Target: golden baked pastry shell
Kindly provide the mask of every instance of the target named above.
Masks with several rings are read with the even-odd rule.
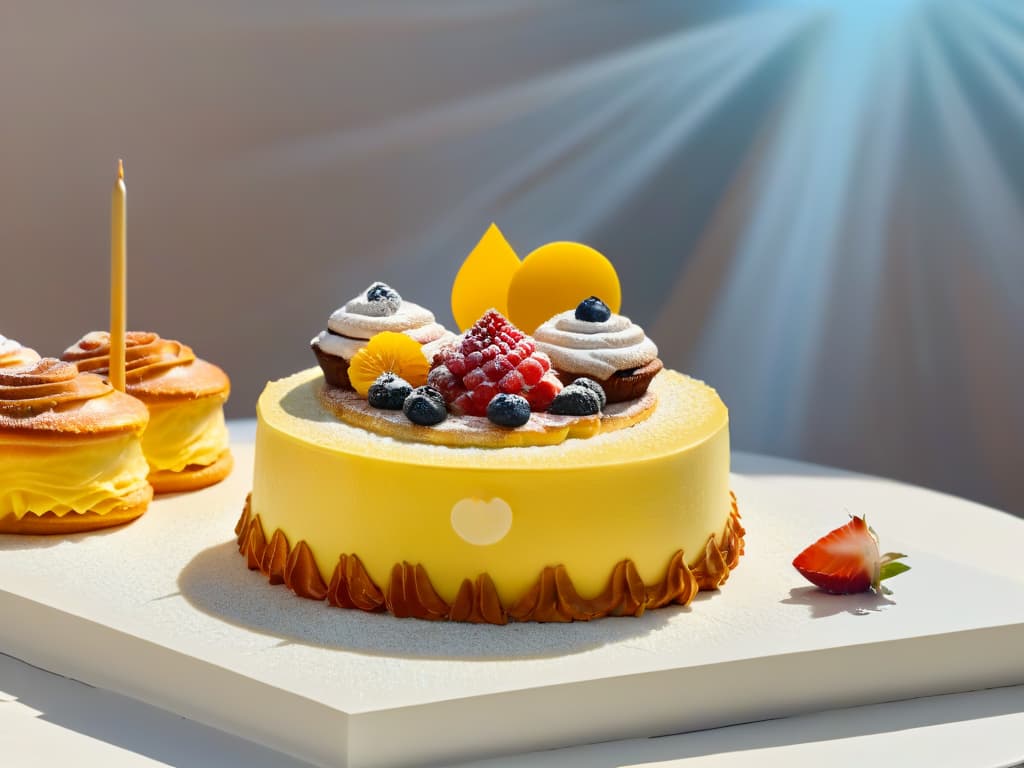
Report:
[[[233,467],[234,463],[232,454],[226,450],[218,458],[214,463],[206,466],[191,466],[179,472],[165,471],[152,472],[147,479],[153,487],[155,493],[160,494],[193,491],[213,485],[222,481],[229,475]]]

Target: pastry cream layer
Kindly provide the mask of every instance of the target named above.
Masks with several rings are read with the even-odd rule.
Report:
[[[214,463],[222,453],[228,449],[229,438],[222,407],[226,396],[213,396],[190,401],[178,401],[164,402],[157,400],[147,403],[151,419],[142,437],[142,449],[149,464],[153,471],[165,470],[178,472],[191,465],[207,466]]]
[[[675,372],[664,371],[651,383],[660,403],[651,418],[631,428],[556,445],[513,448],[457,448],[402,442],[340,423],[320,407],[316,394],[324,382],[317,368],[268,384],[259,401],[252,511],[267,532],[280,528],[291,544],[306,541],[325,581],[329,581],[341,553],[357,554],[375,583],[387,583],[393,564],[404,561],[424,565],[438,594],[451,604],[463,580],[487,572],[505,605],[523,596],[546,566],[564,565],[582,597],[594,596],[604,589],[615,564],[628,557],[646,584],[661,580],[674,553],[681,548],[689,565],[701,559],[709,536],[722,536],[730,516],[728,411],[712,388]]]
[[[11,512],[20,520],[27,514],[43,514],[50,510],[60,517],[72,512],[81,513],[90,511],[103,515],[123,505],[124,499],[146,488],[149,469],[141,448],[137,431],[118,433],[104,437],[90,436],[86,439],[60,438],[49,435],[40,437],[0,434],[0,517]]]

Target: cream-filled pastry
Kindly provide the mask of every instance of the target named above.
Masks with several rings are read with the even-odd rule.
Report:
[[[39,360],[40,356],[35,350],[25,347],[13,339],[10,339],[0,334],[0,368],[20,366],[30,364]]]
[[[157,493],[193,490],[217,483],[227,476],[233,465],[223,408],[230,392],[230,380],[218,366],[197,358],[190,347],[149,332],[129,332],[126,336],[126,391],[139,399],[149,408],[150,421],[142,439],[142,447],[150,468],[149,479]],[[62,359],[76,363],[80,369],[107,375],[109,371],[110,340],[107,332],[91,332],[63,353]]]
[[[381,332],[393,332],[404,333],[423,346],[424,355],[428,361],[445,345],[457,337],[434,319],[433,312],[417,304],[403,300],[396,290],[381,282],[376,282],[331,314],[326,329],[311,340],[311,347],[324,373],[325,379],[331,386],[349,388],[348,368],[352,357],[369,342],[372,337]]]
[[[547,354],[555,371],[565,385],[581,377],[593,379],[601,384],[610,403],[638,398],[645,393],[652,379],[663,368],[656,345],[648,338],[641,327],[631,322],[629,318],[612,312],[599,298],[592,297],[583,301],[576,309],[563,312],[539,326],[533,334],[538,350]]]
[[[141,401],[113,389],[101,376],[79,372],[74,364],[47,358],[26,365],[0,369],[0,532],[26,534],[72,533],[119,525],[134,519],[144,513],[154,493],[147,480],[148,468],[140,440],[148,421],[148,411]]]

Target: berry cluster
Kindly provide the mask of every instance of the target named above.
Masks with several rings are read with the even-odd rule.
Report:
[[[385,372],[378,377],[368,391],[368,402],[371,407],[386,410],[401,410],[410,421],[421,426],[432,426],[443,422],[447,417],[447,410],[442,395],[435,389],[426,385],[414,388],[405,380],[391,372]]]
[[[491,400],[498,394],[519,395],[528,402],[532,411],[546,411],[563,386],[550,369],[550,362],[546,355],[536,351],[534,341],[524,334],[496,310],[490,310],[464,334],[460,342],[444,349],[435,356],[427,383],[442,393],[452,412],[459,415],[485,416]]]

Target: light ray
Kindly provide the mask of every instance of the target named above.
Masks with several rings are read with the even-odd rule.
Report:
[[[963,206],[973,225],[976,239],[983,247],[977,250],[976,256],[983,258],[988,268],[993,294],[1010,307],[1017,300],[1024,277],[1020,273],[1019,244],[1024,241],[1024,214],[976,118],[965,99],[958,81],[948,61],[932,38],[923,38],[919,50],[933,101],[941,117],[937,126],[939,134],[945,138],[946,155],[953,163]]]
[[[736,400],[747,405],[739,437],[793,452],[799,449],[809,415],[804,405],[810,396],[837,267],[836,255],[853,173],[852,153],[871,114],[868,108],[873,91],[872,70],[864,66],[861,55],[867,46],[891,45],[896,23],[865,16],[850,17],[834,11],[822,13],[821,39],[813,57],[805,62],[804,77],[787,104],[777,146],[773,148],[761,180],[758,204],[732,263],[724,291],[696,354],[701,370],[718,369],[722,339],[731,339],[730,354],[746,361],[747,374]],[[751,405],[772,402],[772,408]]]
[[[534,208],[533,202],[524,197],[520,202],[518,216],[523,220],[535,220],[538,214],[544,218],[541,228],[552,232],[560,226],[572,237],[583,237],[597,227],[634,194],[652,174],[661,168],[663,162],[684,145],[700,126],[712,119],[724,101],[742,91],[745,83],[775,56],[786,51],[806,28],[801,19],[789,18],[772,30],[762,25],[755,38],[739,38],[726,57],[725,66],[712,77],[692,78],[677,77],[679,87],[666,91],[643,114],[634,116],[630,123],[592,148],[579,161],[551,179],[546,189],[534,190],[554,204],[559,189],[589,189],[586,205],[559,211],[554,207],[542,204]],[[602,179],[600,184],[587,183]]]
[[[1024,31],[1024,10],[1018,0],[982,0],[979,4],[983,7],[989,9],[998,15],[1004,23],[1015,26],[1018,33]]]
[[[873,438],[871,413],[875,410],[874,396],[855,372],[869,370],[874,344],[885,335],[882,310],[890,219],[896,195],[896,182],[908,124],[909,72],[906,37],[912,24],[908,24],[885,45],[878,48],[870,77],[871,94],[869,111],[861,118],[860,141],[849,148],[854,165],[850,185],[854,191],[837,227],[832,258],[837,259],[837,276],[828,289],[828,344],[843,351],[844,365],[834,367],[844,371],[844,375],[822,375],[820,361],[828,357],[829,350],[821,348],[812,351],[819,386],[826,383],[827,403],[817,398],[807,400],[809,408],[828,408],[831,415],[829,433],[805,431],[800,440],[804,446],[813,440],[819,445],[827,445],[838,455],[842,444],[870,444]]]
[[[1010,57],[1019,56],[1024,47],[1024,37],[1017,38],[995,19],[984,13],[980,7],[968,4],[957,7],[957,21],[978,32],[979,36],[965,35],[959,23],[956,30],[950,30],[950,39],[956,43],[961,53],[978,67],[987,85],[997,92],[999,106],[1011,113],[1011,119],[1020,126],[1024,126],[1024,87],[1012,77],[996,58],[994,50]],[[978,36],[987,45],[979,44]]]
[[[940,36],[926,35],[916,45],[931,106],[937,114],[935,137],[938,156],[950,184],[932,193],[939,209],[963,214],[933,223],[938,234],[923,248],[915,249],[917,288],[916,334],[930,342],[922,346],[918,389],[926,400],[941,398],[946,405],[942,420],[926,419],[920,430],[930,432],[936,446],[927,456],[937,474],[943,465],[966,463],[973,466],[970,478],[976,489],[998,489],[1008,481],[1005,447],[992,437],[1005,429],[1019,433],[1024,427],[1024,414],[1015,409],[1017,383],[1024,374],[1024,329],[1019,311],[1012,309],[1024,282],[1024,264],[1019,257],[1019,244],[1024,241],[1024,221],[1009,182],[967,100],[955,50],[943,45]],[[937,14],[932,19],[936,28],[963,33],[964,18]],[[987,339],[980,340],[977,330],[981,323],[991,329]],[[972,375],[972,371],[987,371],[985,378]],[[944,372],[941,384],[935,381],[938,371]],[[951,443],[947,435],[957,435]]]
[[[685,29],[646,43],[550,74],[416,113],[399,115],[388,121],[320,137],[304,137],[283,147],[263,151],[253,159],[252,168],[261,174],[287,172],[298,174],[309,168],[337,162],[346,155],[362,157],[376,153],[394,152],[409,147],[419,148],[463,135],[474,135],[530,112],[555,105],[582,92],[632,78],[637,74],[672,65],[673,61],[681,59],[690,64],[733,44],[737,34],[749,36],[776,12],[763,12],[694,29]]]
[[[800,27],[790,13],[776,19],[777,34],[766,39],[764,18],[746,27],[746,35],[734,29],[729,39],[708,47],[698,55],[692,43],[651,69],[659,75],[654,87],[639,96],[646,99],[642,109],[633,109],[632,103],[606,116],[614,131],[581,116],[589,113],[573,104],[563,104],[557,114],[537,113],[535,130],[522,125],[525,135],[544,134],[543,125],[566,125],[548,137],[538,149],[518,155],[521,159],[478,187],[464,203],[453,207],[436,224],[400,250],[428,261],[443,257],[451,242],[472,238],[470,232],[460,236],[469,223],[494,218],[511,225],[509,231],[516,231],[518,221],[536,231],[551,232],[553,237],[583,237],[587,227],[599,222],[628,188],[612,196],[593,182],[606,179],[617,191],[627,178],[634,186],[651,167],[651,161],[641,162],[639,175],[629,170],[637,160],[637,149],[655,141],[659,152],[679,144],[679,126],[690,126],[708,111],[700,95],[707,87],[716,93],[728,93]],[[579,194],[573,190],[587,190],[586,205],[565,205]],[[551,165],[552,154],[565,160]]]

